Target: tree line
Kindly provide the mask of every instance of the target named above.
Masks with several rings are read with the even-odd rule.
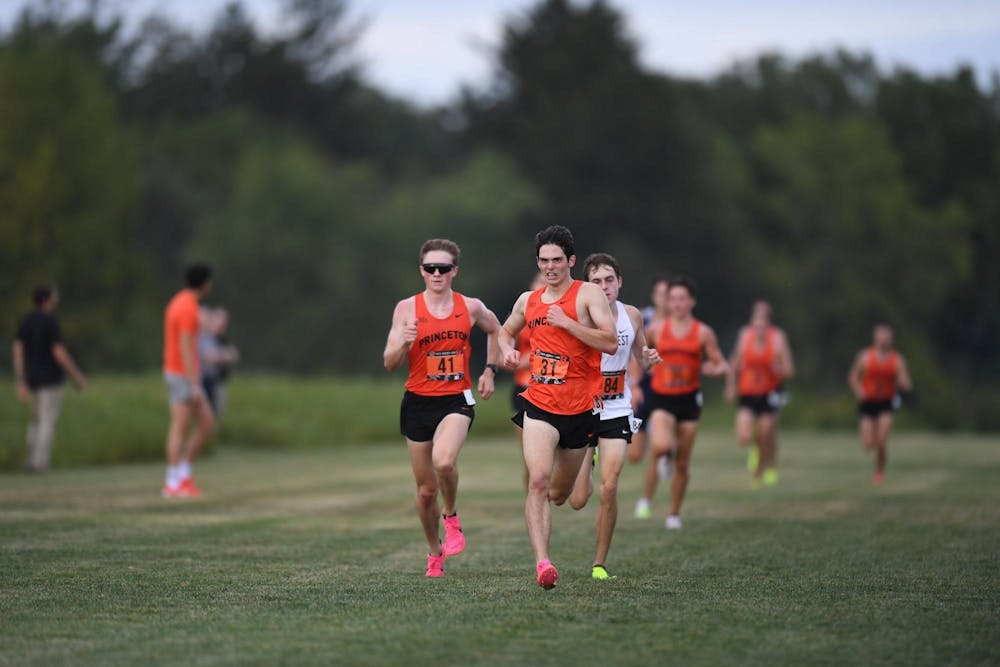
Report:
[[[159,360],[161,313],[188,260],[207,259],[218,271],[213,302],[228,306],[247,368],[298,373],[372,374],[380,371],[379,357],[394,301],[420,289],[416,251],[427,237],[452,237],[464,250],[458,289],[481,297],[503,318],[534,272],[532,234],[551,223],[572,228],[580,253],[611,251],[625,266],[625,299],[642,306],[654,275],[685,273],[699,283],[697,315],[712,324],[728,347],[756,298],[768,298],[791,340],[800,370],[795,386],[819,405],[844,398],[847,366],[878,320],[893,324],[919,387],[921,420],[938,427],[1000,428],[994,408],[1000,389],[1000,84],[997,72],[985,91],[970,67],[931,77],[902,67],[886,72],[868,54],[837,51],[793,60],[771,52],[735,64],[706,81],[680,78],[644,67],[623,13],[608,1],[543,0],[506,20],[490,80],[431,110],[389,95],[370,82],[352,47],[360,29],[345,0],[286,0],[281,30],[256,25],[238,1],[226,6],[204,31],[191,33],[154,14],[127,32],[124,19],[99,1],[76,13],[63,4],[38,0],[0,32],[0,327],[11,333],[33,283],[52,279],[61,287],[63,327],[77,356],[89,368],[126,371],[156,368]]]

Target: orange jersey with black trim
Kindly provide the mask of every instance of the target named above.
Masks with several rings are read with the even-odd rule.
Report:
[[[889,351],[885,357],[881,358],[875,346],[867,349],[861,377],[862,387],[862,401],[883,401],[890,400],[895,396],[897,389],[897,375],[899,366],[898,355],[895,351]]]
[[[692,323],[687,334],[680,338],[673,336],[670,318],[663,323],[657,342],[656,347],[662,359],[661,363],[653,367],[651,386],[655,392],[665,395],[679,395],[699,390],[702,359],[702,345],[700,339],[700,331],[701,323],[696,318]]]
[[[751,328],[747,329],[741,337],[740,346],[740,365],[738,381],[738,393],[742,395],[765,395],[775,390],[781,385],[781,379],[774,369],[776,354],[778,333],[775,327],[768,327],[765,334],[765,343],[763,349],[757,347],[757,333]]]
[[[427,308],[423,293],[415,295],[415,311],[417,326],[417,336],[408,352],[409,374],[405,389],[421,396],[440,396],[456,394],[471,388],[469,369],[471,320],[464,297],[453,291],[453,309],[447,317],[435,318]]]
[[[565,330],[547,324],[547,312],[552,305],[559,305],[570,318],[577,321],[577,296],[583,281],[576,280],[557,302],[545,303],[541,300],[546,287],[540,288],[529,295],[525,309],[526,327],[529,331],[530,362],[528,387],[522,394],[529,402],[541,409],[555,414],[572,415],[594,409],[601,393],[602,379],[600,368],[602,352],[587,345]]]
[[[521,354],[522,358],[527,357],[530,352],[530,328],[526,326],[519,332],[515,342],[515,347]],[[518,386],[527,386],[530,381],[530,368],[518,368],[514,374],[514,384]]]
[[[190,289],[182,289],[169,301],[165,310],[164,321],[164,371],[169,373],[183,375],[185,371],[181,351],[181,334],[186,332],[189,336],[190,351],[190,359],[193,366],[192,370],[198,372],[200,367],[198,350],[199,318],[199,303],[194,291]]]

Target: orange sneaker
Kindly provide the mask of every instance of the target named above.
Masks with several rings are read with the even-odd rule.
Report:
[[[440,577],[444,576],[444,565],[446,557],[445,553],[443,552],[439,556],[428,555],[426,575],[428,577]]]
[[[179,488],[183,490],[188,497],[197,497],[201,495],[201,491],[195,484],[191,477],[185,479],[180,483]]]
[[[443,553],[449,556],[457,555],[465,549],[466,542],[459,518],[457,513],[450,517],[444,517],[445,537],[443,545]]]
[[[542,588],[548,590],[554,588],[559,576],[557,569],[552,565],[547,558],[536,565],[537,581]]]
[[[176,485],[170,485],[165,483],[162,489],[162,497],[166,498],[187,497],[187,494],[180,484]]]

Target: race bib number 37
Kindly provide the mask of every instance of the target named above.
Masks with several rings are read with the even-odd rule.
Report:
[[[535,350],[531,358],[530,367],[532,381],[542,384],[561,384],[565,383],[570,361],[568,356],[556,354]]]
[[[463,379],[465,375],[465,361],[464,350],[456,351],[439,351],[429,352],[426,357],[427,369],[427,379],[434,381],[454,381]]]

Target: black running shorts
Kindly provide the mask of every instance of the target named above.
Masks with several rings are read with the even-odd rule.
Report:
[[[885,413],[891,413],[895,411],[897,407],[897,401],[894,399],[879,401],[863,401],[859,402],[858,409],[859,415],[863,418],[877,418]]]
[[[631,443],[632,433],[630,419],[627,415],[606,420],[600,420],[597,427],[597,434],[598,438],[626,440],[626,443]]]
[[[431,441],[440,422],[449,414],[460,414],[470,417],[469,428],[470,428],[475,415],[473,406],[469,405],[463,393],[444,396],[424,396],[405,391],[400,408],[400,426],[401,434],[408,439],[415,442],[424,442]]]
[[[739,407],[751,410],[755,416],[777,413],[784,404],[784,396],[779,389],[765,394],[756,394],[752,395],[740,394],[738,403]]]
[[[699,420],[703,401],[702,394],[700,390],[687,393],[674,395],[669,395],[652,392],[647,400],[649,413],[661,408],[669,413],[679,422]]]
[[[599,421],[599,416],[590,411],[572,415],[564,415],[552,413],[541,409],[525,400],[525,409],[518,412],[512,417],[512,421],[518,426],[523,428],[524,415],[537,420],[545,421],[555,427],[559,434],[558,447],[565,449],[578,449],[597,445],[597,425]]]

